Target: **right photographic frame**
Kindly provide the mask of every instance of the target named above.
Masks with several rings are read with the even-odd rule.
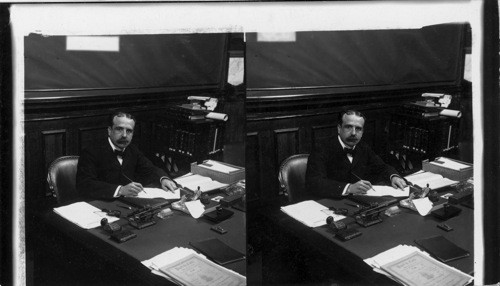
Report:
[[[312,19],[311,29],[276,28],[246,33],[246,156],[248,221],[247,236],[250,252],[248,264],[248,284],[258,284],[383,285],[404,281],[417,284],[435,282],[436,277],[445,275],[460,285],[483,280],[483,246],[482,129],[480,121],[482,90],[479,66],[481,33],[476,14],[458,19],[437,20],[415,25],[388,23],[333,27],[328,24],[318,29]],[[434,253],[421,247],[416,241],[435,237],[445,238],[447,250],[459,248],[467,254],[444,262]],[[431,259],[415,264],[422,269],[422,277],[391,273],[383,264],[409,267],[406,258],[415,251],[427,253]],[[354,155],[338,152],[344,147],[355,149]],[[360,15],[371,8],[364,5]],[[351,10],[345,6],[339,13]],[[416,6],[416,14],[424,6]],[[391,193],[391,188],[402,193]]]

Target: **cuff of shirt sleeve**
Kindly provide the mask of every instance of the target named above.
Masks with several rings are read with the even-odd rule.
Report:
[[[390,180],[391,182],[393,177],[398,177],[402,179],[403,179],[400,175],[396,174],[392,174],[390,177]]]
[[[160,178],[160,185],[162,185],[162,183],[161,183],[163,179],[168,179],[166,180],[172,181],[169,177],[165,176],[164,176]]]
[[[348,182],[344,188],[343,193],[342,191],[342,196],[344,196],[348,195],[347,191],[350,185]]]
[[[114,194],[113,197],[119,197],[118,193],[121,187],[122,187],[120,184],[116,189]]]

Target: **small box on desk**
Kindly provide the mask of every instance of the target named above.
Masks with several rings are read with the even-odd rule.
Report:
[[[448,160],[461,164],[468,166],[459,170],[452,169],[445,166],[440,166],[437,164],[433,164],[427,160],[422,161],[422,167],[423,171],[439,174],[446,178],[457,181],[465,181],[473,176],[473,165],[469,163],[464,162],[457,160],[446,158]],[[438,163],[439,158],[434,161]]]
[[[213,180],[226,184],[230,184],[236,182],[240,180],[245,179],[245,168],[225,163],[212,160],[206,160],[201,164],[191,163],[191,173],[209,177]],[[232,170],[225,172],[218,170],[217,166],[227,167]]]

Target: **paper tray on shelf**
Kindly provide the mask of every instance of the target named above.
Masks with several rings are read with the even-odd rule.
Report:
[[[212,179],[222,183],[229,184],[236,182],[240,180],[245,179],[245,168],[225,163],[212,160],[207,160],[199,165],[195,163],[191,163],[191,173],[209,177]],[[201,166],[209,161],[212,161],[225,166],[236,169],[227,173],[212,169]]]
[[[427,160],[422,161],[422,170],[425,171],[439,174],[446,178],[457,181],[465,181],[473,176],[473,166],[472,164],[448,158],[450,160],[462,164],[467,165],[468,167],[458,170],[453,169],[433,164]]]

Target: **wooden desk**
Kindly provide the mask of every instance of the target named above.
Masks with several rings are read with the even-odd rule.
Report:
[[[74,249],[82,248],[96,257],[114,263],[120,275],[130,275],[142,285],[172,285],[167,279],[153,274],[148,268],[140,263],[144,260],[149,259],[176,246],[190,248],[189,241],[197,241],[213,237],[218,238],[230,246],[241,252],[246,254],[245,225],[245,213],[232,208],[234,215],[229,219],[217,224],[229,231],[223,236],[209,229],[213,223],[203,218],[195,219],[189,215],[175,210],[173,217],[162,220],[157,217],[157,225],[138,230],[129,225],[126,220],[122,218],[118,223],[125,229],[130,229],[138,235],[135,239],[122,243],[117,243],[109,239],[109,235],[100,227],[88,230],[83,229],[66,220],[53,212],[47,213],[43,219],[49,230],[53,231],[53,235],[60,235],[70,242]],[[129,211],[116,206],[117,203],[124,204],[117,201],[92,201],[91,204],[99,208],[103,208],[121,210],[123,218]],[[224,266],[246,276],[246,260],[241,260]]]
[[[320,253],[330,261],[344,266],[345,270],[358,277],[360,283],[383,285],[394,285],[398,284],[383,275],[375,273],[363,260],[400,244],[415,245],[414,240],[438,235],[442,235],[471,253],[470,257],[449,262],[448,264],[468,274],[472,274],[474,265],[473,254],[473,210],[459,205],[462,210],[460,215],[445,222],[455,229],[450,232],[446,232],[436,227],[441,221],[431,216],[422,217],[418,213],[405,209],[401,214],[391,217],[383,216],[383,222],[367,228],[357,225],[351,217],[347,219],[350,227],[359,229],[363,235],[348,241],[343,242],[333,237],[333,232],[326,226],[315,228],[310,228],[288,216],[275,207],[264,212],[272,228],[282,236],[292,236],[303,245],[303,249],[308,249],[316,253]],[[317,201],[328,207],[333,206],[340,208],[348,208],[350,212],[356,209],[345,204],[343,200],[322,199]],[[268,259],[263,259],[264,263]]]

